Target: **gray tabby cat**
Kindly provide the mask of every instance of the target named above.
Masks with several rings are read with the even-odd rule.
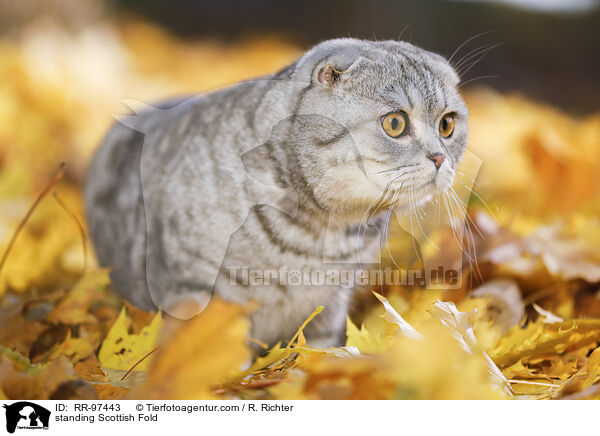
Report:
[[[251,316],[253,337],[270,345],[290,337],[319,304],[326,309],[310,323],[305,335],[314,346],[340,345],[353,290],[338,283],[309,283],[278,279],[256,283],[240,278],[240,272],[247,270],[332,271],[377,260],[380,244],[377,233],[364,229],[365,217],[393,208],[407,214],[410,207],[424,203],[450,187],[467,142],[467,109],[457,90],[458,76],[444,58],[404,42],[336,39],[315,46],[290,66],[273,75],[186,100],[175,101],[122,120],[109,131],[89,169],[85,197],[90,231],[100,263],[112,267],[111,278],[117,292],[144,309],[159,307],[168,311],[187,299],[200,298],[208,292],[238,303],[257,302],[257,307]]]

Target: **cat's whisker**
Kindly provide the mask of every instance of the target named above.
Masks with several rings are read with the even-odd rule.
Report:
[[[499,219],[495,212],[493,211],[489,205],[473,188],[466,185],[459,180],[457,181],[463,186],[470,191],[470,193],[476,197],[484,206],[489,213],[494,219],[498,223]]]
[[[458,74],[458,72],[459,68],[471,59],[481,53],[482,50],[485,50],[493,44],[484,44],[482,45],[477,47],[469,51],[459,59],[456,63],[452,64],[452,66]]]
[[[473,176],[462,171],[458,169],[455,169],[456,174],[462,177],[464,177],[468,179],[466,180],[461,180],[466,183],[470,183],[474,185],[480,186],[478,181],[475,180],[474,176]]]
[[[480,183],[476,179],[475,181],[475,176],[466,173],[457,169],[455,169],[456,175],[455,179],[465,188],[470,191],[474,190],[473,186],[481,187]]]
[[[396,267],[396,268],[401,269],[401,268],[397,263],[391,251],[389,243],[389,236],[390,222],[391,216],[393,212],[393,209],[395,205],[392,205],[389,210],[385,229],[384,234],[384,235],[386,242],[387,250],[390,257],[390,258]],[[399,201],[397,197],[402,194],[398,194],[396,198],[395,197],[395,201]]]
[[[417,214],[416,220],[422,234],[426,239],[435,249],[439,251],[440,250],[438,246],[434,243],[430,239],[424,231],[419,219],[419,217]],[[424,218],[422,215],[421,218]]]
[[[397,166],[384,170],[376,172],[376,174],[380,174],[381,173],[395,171],[404,168],[410,168],[418,166],[414,164],[410,164],[412,165],[403,165]]]
[[[484,56],[492,50],[504,44],[502,41],[501,43],[491,44],[486,44],[479,47],[471,51],[458,62],[453,66],[457,72],[461,77],[460,70],[467,65],[472,61],[483,55]]]
[[[474,270],[477,274],[480,280],[483,280],[483,278],[478,264],[476,242],[473,234],[472,227],[474,227],[481,237],[484,238],[483,234],[481,233],[479,229],[470,217],[463,202],[458,197],[454,190],[450,190],[451,198],[454,198],[455,203],[458,207],[462,207],[463,212],[466,217],[464,229],[467,242],[469,246],[469,256],[472,260],[470,263],[470,268]]]
[[[412,241],[415,254],[419,263],[423,263],[423,262],[420,255],[415,243],[416,238],[414,236],[413,221],[412,217],[413,213],[414,200],[413,193],[413,187],[411,187],[410,194],[409,202],[409,206],[410,214],[409,212],[410,224],[411,231],[410,233]]]
[[[367,215],[375,203],[379,198],[379,203],[376,209],[378,209],[383,199],[385,192],[389,187],[387,187],[380,196],[372,202],[363,215],[359,224],[356,241],[357,258],[359,267],[362,267],[362,262],[360,256],[360,251],[362,246],[363,240],[367,230],[368,224],[373,215],[372,213],[365,222]]]
[[[449,196],[448,198],[447,192],[444,192],[443,196],[446,209],[450,222],[450,226],[452,231],[454,240],[456,241],[460,248],[462,252],[468,256],[460,239],[459,232],[455,223],[453,213],[453,209],[450,203]]]
[[[480,37],[488,35],[493,33],[497,33],[497,31],[485,31],[487,32],[482,32],[470,37],[458,46],[452,54],[448,60],[448,61],[452,66],[452,60],[454,57],[460,50],[462,48],[470,42]]]
[[[457,84],[457,89],[459,89],[464,86],[470,83],[474,82],[478,80],[489,79],[497,79],[501,77],[502,76],[496,75],[483,75],[485,76],[481,76],[462,82],[458,85]]]
[[[461,61],[455,68],[459,77],[463,77],[470,69],[482,60],[488,53],[494,49],[504,45],[503,41],[502,43],[493,44],[484,47],[471,54],[468,58]],[[473,60],[470,65],[468,62]]]
[[[449,193],[450,193],[450,197],[459,210],[465,217],[465,224],[469,229],[472,234],[471,227],[474,228],[481,238],[485,238],[485,237],[479,228],[476,224],[472,219],[468,212],[468,205],[463,202],[453,188],[451,186]]]
[[[468,213],[468,205],[464,203],[462,199],[461,199],[452,187],[450,187],[450,194],[454,197],[456,205],[457,205],[462,212],[466,217],[467,222],[470,222],[476,230],[478,234],[479,234],[481,238],[485,238],[485,237],[481,232],[477,225],[474,223],[472,219]]]
[[[380,255],[383,251],[383,243],[385,239],[388,252],[392,261],[396,267],[400,269],[395,260],[391,252],[389,245],[389,227],[391,216],[397,200],[401,193],[397,192],[394,195],[390,205],[384,225],[382,234],[380,236],[380,242],[379,247]],[[383,277],[382,264],[380,259],[379,266],[380,277]],[[383,291],[383,279],[380,284],[380,287]]]
[[[445,194],[447,201],[447,205],[452,228],[454,233],[455,239],[460,246],[463,251],[465,251],[461,239],[460,234],[460,230],[456,221],[457,219],[456,211],[450,197],[450,196],[447,190]]]
[[[474,270],[475,270],[481,282],[482,280],[483,282],[483,277],[481,271],[479,267],[477,252],[476,243],[469,223],[467,221],[467,230],[468,234],[470,237],[473,249],[473,255],[474,261],[472,265],[474,266]]]
[[[366,210],[359,224],[359,229],[357,237],[357,248],[362,240],[366,231],[366,228],[369,222],[373,215],[377,211],[381,204],[390,186],[390,182],[388,184],[378,198],[376,198]],[[379,202],[374,212],[373,211],[365,221],[365,219],[371,210],[372,210],[373,206],[378,200]],[[360,233],[364,226],[364,231],[362,235]]]
[[[402,40],[402,36],[407,29],[412,25],[414,24],[414,21],[405,25],[403,29],[401,31],[399,35],[397,40],[400,42]]]
[[[461,71],[471,62],[475,62],[475,59],[480,59],[485,56],[490,52],[495,49],[505,44],[504,42],[500,42],[500,43],[484,45],[478,49],[471,51],[469,55],[464,57],[460,62],[456,64],[455,69],[461,78],[464,74],[464,71]]]
[[[473,263],[474,261],[471,254],[470,250],[465,247],[463,239],[460,230],[456,221],[452,220],[453,222],[453,227],[455,230],[454,235],[455,233],[455,239],[461,249],[461,251],[465,254],[469,261],[469,263]],[[457,213],[457,211],[451,195],[448,195],[448,204],[451,210],[451,214],[455,219],[459,219]],[[463,224],[463,232],[465,228],[465,222]]]
[[[359,265],[363,265],[360,259],[360,249],[365,235],[368,228],[368,224],[384,202],[392,184],[395,181],[404,175],[403,173],[388,182],[384,190],[377,199],[375,199],[367,209],[363,215],[360,222],[358,230],[356,246],[357,250],[357,254]],[[379,201],[374,210],[373,205],[378,201]],[[402,182],[400,189],[402,188],[403,184]],[[369,215],[369,213],[372,209],[372,211]],[[369,217],[365,220],[367,216]]]

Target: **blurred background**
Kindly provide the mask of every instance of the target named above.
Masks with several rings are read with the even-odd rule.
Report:
[[[268,0],[251,1],[231,0],[212,2],[193,0],[160,1],[122,0],[114,4],[144,15],[184,37],[213,37],[233,42],[249,35],[276,34],[303,47],[331,38],[346,36],[370,39],[405,39],[425,48],[449,57],[460,44],[469,38],[480,35],[467,49],[502,43],[470,70],[467,80],[482,76],[498,76],[489,81],[490,85],[501,90],[515,90],[581,113],[598,109],[600,90],[596,80],[600,75],[600,59],[594,55],[600,40],[597,24],[600,19],[599,3],[594,0],[540,0],[478,1],[445,1],[434,0],[416,1],[388,0],[369,2],[358,0],[310,0],[301,2]]]
[[[195,93],[273,72],[294,61],[306,49],[323,39],[346,36],[406,40],[452,59],[462,72],[461,89],[470,108],[470,151],[483,161],[469,205],[474,220],[489,233],[476,242],[483,275],[471,287],[492,277],[516,277],[524,294],[534,293],[557,281],[584,280],[600,313],[600,302],[587,284],[600,281],[599,182],[596,165],[600,157],[600,59],[598,55],[600,2],[595,0],[415,1],[309,0],[301,2],[266,0],[222,0],[215,2],[196,0],[34,0],[20,1],[0,0],[0,247],[5,247],[36,197],[53,178],[61,161],[67,163],[67,175],[55,188],[57,200],[41,201],[20,234],[0,273],[0,292],[50,289],[79,275],[84,262],[80,238],[86,224],[81,203],[81,188],[89,158],[115,116],[126,113],[128,99],[149,103],[178,94]],[[498,254],[492,249],[512,239],[517,245]],[[573,315],[578,303],[570,299],[564,314]],[[543,278],[531,279],[532,271],[541,271]],[[536,244],[525,244],[534,237]]]
[[[344,36],[384,39],[404,39],[449,57],[460,44],[469,38],[479,35],[465,50],[486,47],[493,44],[501,44],[470,70],[467,80],[482,76],[495,76],[485,82],[499,90],[521,92],[538,99],[559,105],[578,114],[597,110],[600,92],[597,80],[600,74],[600,60],[596,54],[600,37],[597,25],[600,19],[600,3],[596,0],[538,0],[464,1],[428,0],[422,1],[380,0],[371,3],[358,0],[309,0],[300,2],[268,0],[226,0],[215,2],[199,0],[81,0],[29,0],[17,3],[3,0],[0,27],[5,35],[20,34],[26,26],[46,20],[67,31],[77,32],[108,22],[134,16],[180,37],[188,39],[214,39],[230,45],[252,38],[269,35],[303,48],[325,39]]]

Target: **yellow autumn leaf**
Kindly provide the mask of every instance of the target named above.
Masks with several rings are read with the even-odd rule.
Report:
[[[189,320],[165,343],[160,348],[147,375],[145,383],[132,393],[132,397],[146,399],[206,399],[215,397],[213,390],[215,385],[224,381],[239,371],[240,367],[250,359],[250,351],[246,343],[249,322],[244,315],[243,307],[214,298],[204,312]]]
[[[281,342],[276,343],[272,348],[268,350],[266,354],[257,358],[249,368],[236,376],[235,380],[239,381],[248,376],[264,370],[269,367],[278,362],[282,362],[293,354],[296,353],[306,354],[312,352],[327,352],[326,350],[307,348],[306,340],[303,331],[306,326],[320,313],[325,309],[320,304],[315,310],[299,327],[296,333],[288,343],[287,347],[281,348]]]
[[[508,332],[488,354],[500,368],[509,366],[523,358],[550,353],[562,353],[569,349],[573,349],[595,343],[600,335],[600,320],[575,319],[549,324],[545,323],[540,319],[524,328],[514,327]]]
[[[397,325],[399,329],[401,335],[413,340],[423,340],[423,336],[408,323],[402,317],[393,307],[390,303],[387,298],[373,291],[372,292],[376,297],[383,305],[385,309],[385,313],[381,317],[388,322]]]
[[[160,311],[155,315],[150,324],[144,327],[139,334],[129,334],[128,329],[131,322],[124,307],[123,307],[117,319],[111,328],[102,344],[98,357],[102,366],[106,368],[127,371],[139,362],[135,369],[137,371],[143,371],[147,370],[151,362],[150,358],[144,358],[146,355],[156,348],[159,336],[163,323]]]
[[[379,334],[374,335],[369,332],[364,324],[362,325],[360,329],[353,323],[349,317],[347,317],[346,330],[347,339],[346,344],[347,347],[355,347],[362,353],[374,353],[382,351],[387,347],[386,342],[382,340]]]
[[[66,298],[61,301],[48,316],[48,320],[71,325],[96,322],[94,317],[88,311],[90,303],[105,297],[101,289],[110,283],[109,273],[109,269],[99,269],[87,272],[77,283],[69,293]]]
[[[474,354],[480,350],[473,329],[472,320],[475,313],[460,312],[453,302],[443,302],[438,300],[430,310],[431,316],[439,320],[447,329],[449,333],[466,352]],[[510,389],[506,378],[489,356],[484,352],[480,352],[488,368],[489,377],[492,382],[506,391],[510,395]]]
[[[588,376],[585,381],[585,387],[588,387],[596,383],[600,380],[600,349],[596,348],[589,357],[588,361],[586,365],[588,372]]]
[[[9,242],[16,233],[19,225],[37,196],[53,176],[49,176],[43,179],[43,184],[34,188],[31,195],[16,200],[9,196],[0,195],[0,208],[3,212],[0,218],[0,257],[6,256],[0,277],[0,296],[8,290],[23,292],[34,286],[39,286],[57,279],[69,273],[81,273],[81,263],[75,266],[75,272],[73,266],[63,262],[63,257],[70,247],[76,246],[76,255],[82,260],[80,233],[73,221],[51,197],[47,196],[41,200],[14,240],[14,244],[8,253]],[[60,186],[56,188],[63,202],[73,209],[78,210],[81,203],[81,194],[77,187],[70,186]],[[25,167],[23,177],[39,178]],[[4,189],[2,173],[5,169],[0,170],[0,191]]]
[[[60,344],[54,347],[50,356],[50,359],[54,359],[61,355],[65,355],[73,364],[88,357],[94,352],[93,346],[86,340],[79,338],[73,338],[69,329],[65,340]]]

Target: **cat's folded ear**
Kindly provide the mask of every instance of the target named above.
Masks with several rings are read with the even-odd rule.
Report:
[[[313,71],[313,82],[329,88],[335,87],[355,74],[368,62],[370,62],[367,58],[355,55],[351,57],[347,56],[334,56],[318,64]]]

